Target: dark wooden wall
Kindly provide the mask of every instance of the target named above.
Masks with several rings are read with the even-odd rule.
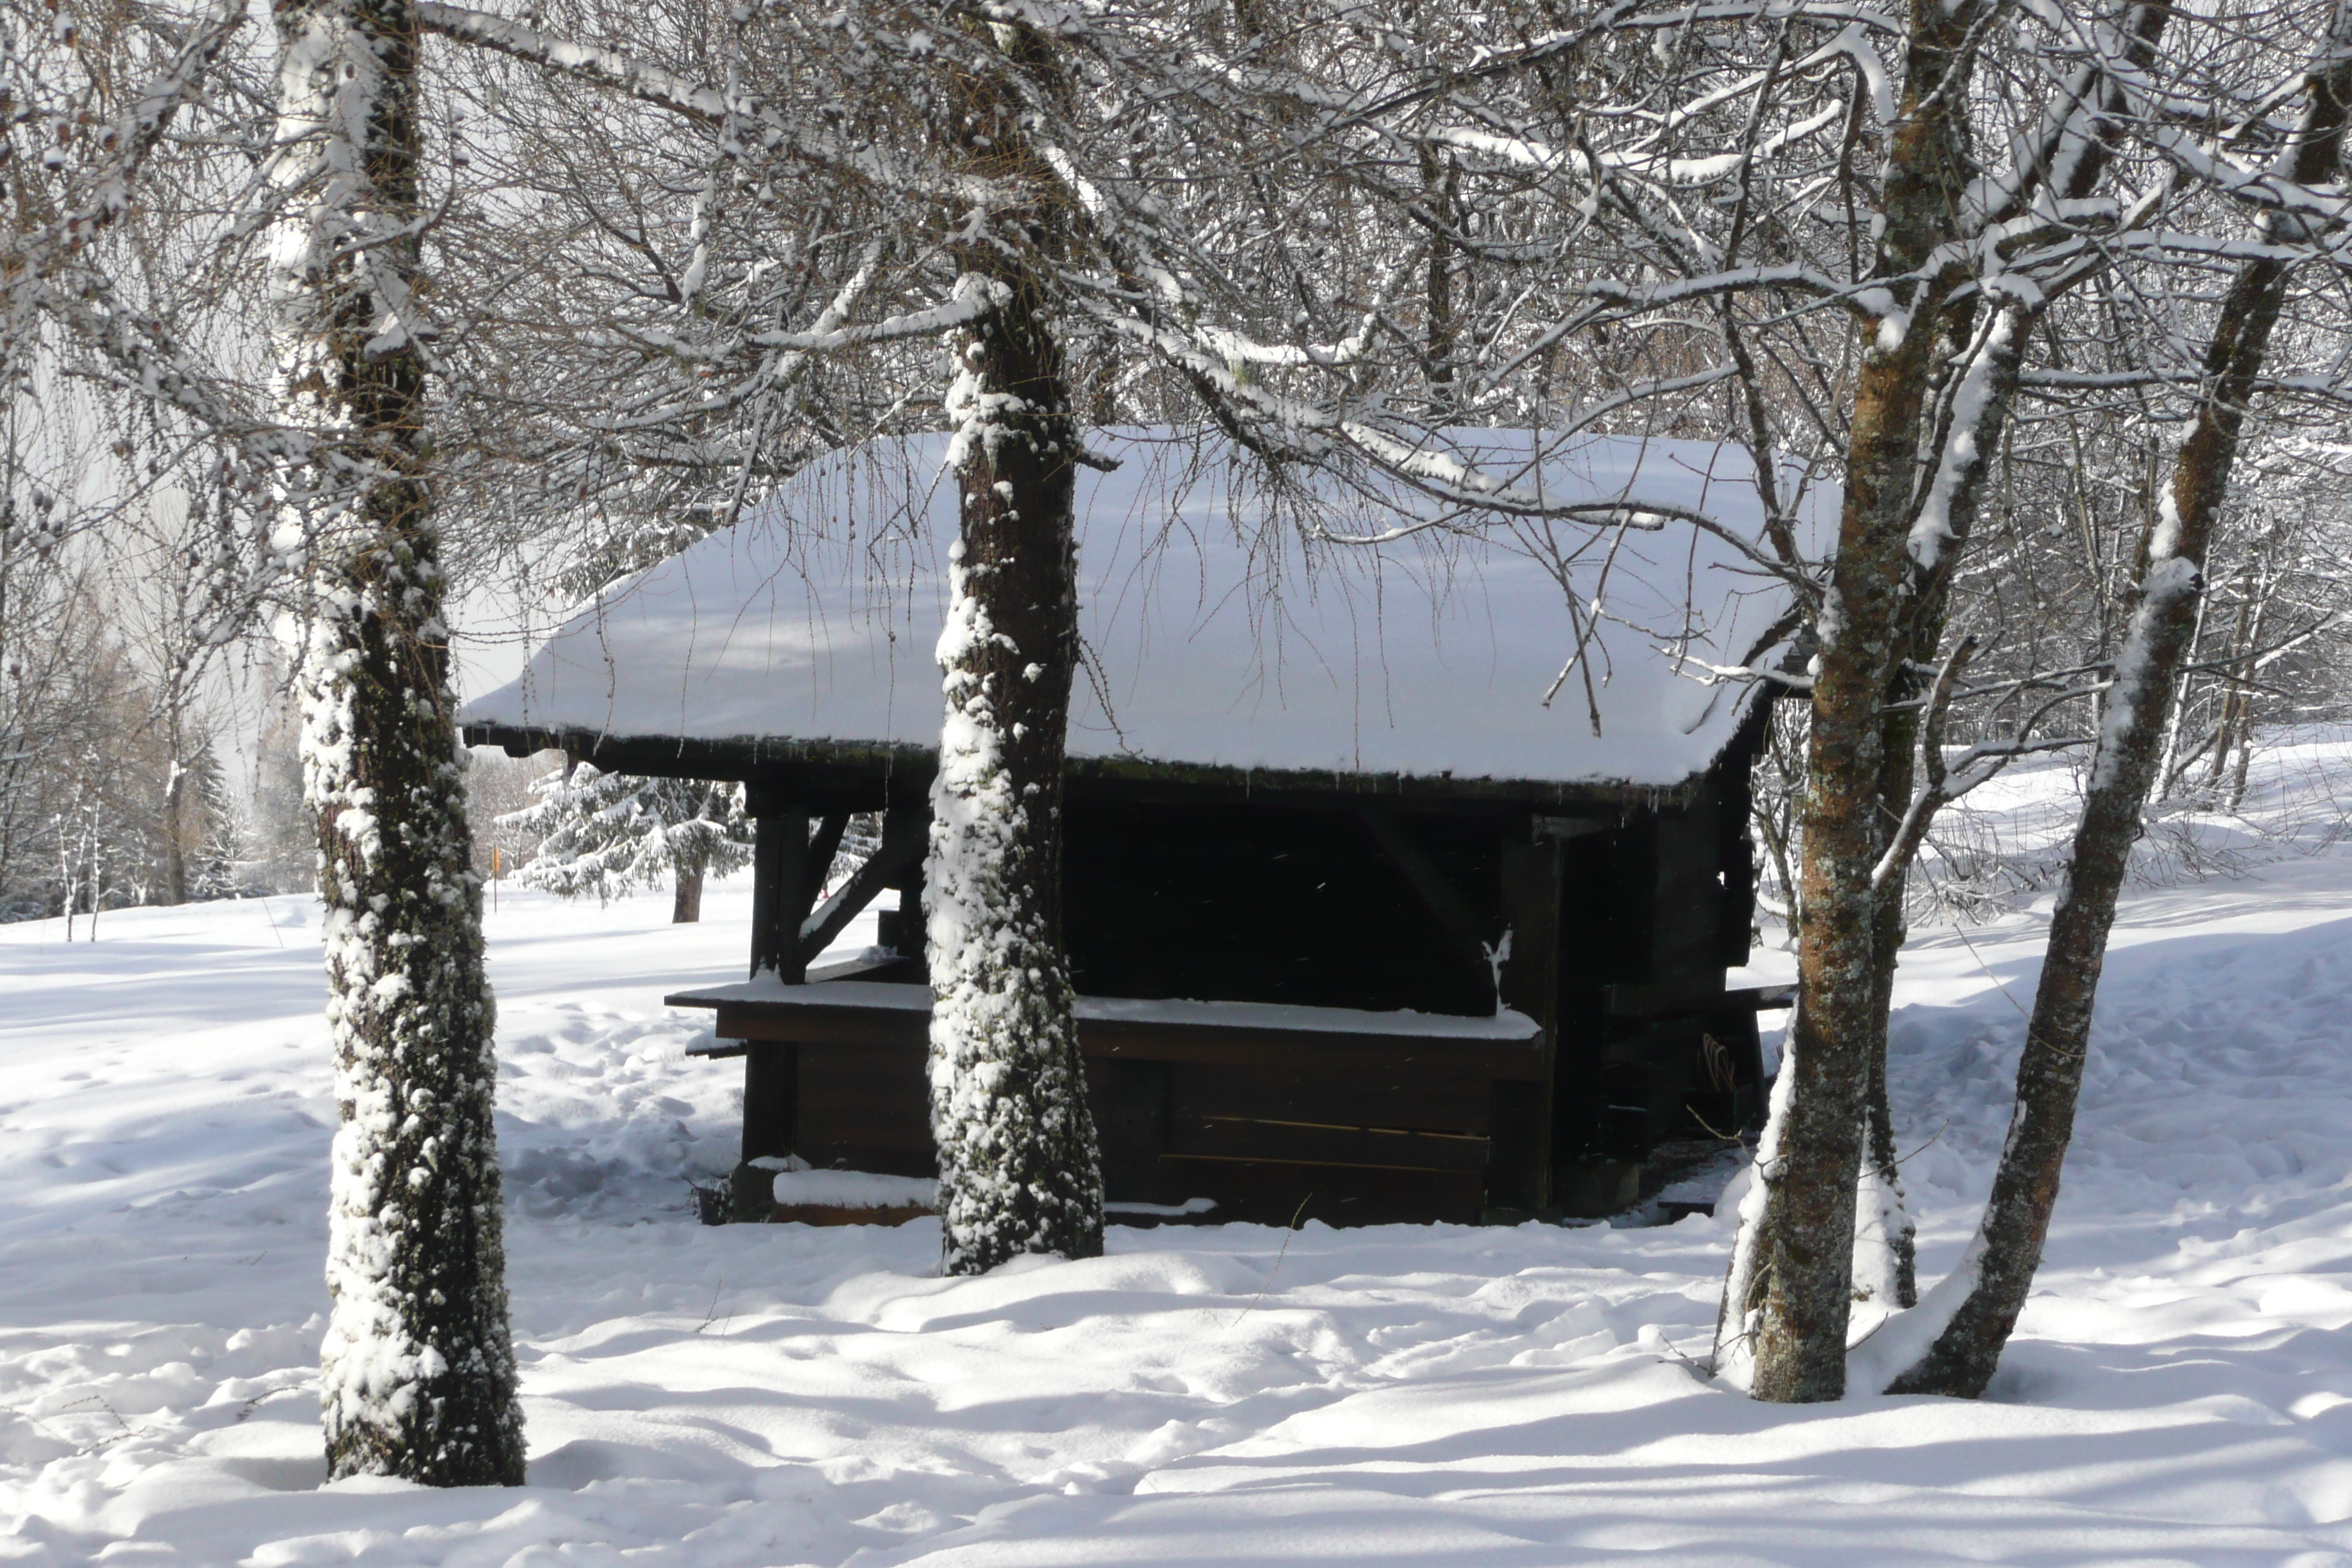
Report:
[[[1393,816],[1388,820],[1460,902],[1453,921],[1433,907],[1360,809],[1078,802],[1066,806],[1064,887],[1066,937],[1076,987],[1084,994],[1148,998],[1200,998],[1479,1016],[1494,1010],[1492,974],[1475,944],[1502,934],[1498,858],[1507,823],[1526,824],[1525,813]]]
[[[1113,1200],[1164,1204],[1207,1195],[1232,1216],[1287,1220],[1301,1204],[1326,1219],[1465,1218],[1517,1212],[1609,1213],[1629,1200],[1641,1163],[1659,1142],[1735,1131],[1760,1110],[1755,1013],[1723,996],[1724,970],[1747,959],[1753,892],[1747,778],[1760,719],[1710,775],[1685,791],[1544,810],[1494,801],[1417,802],[1293,795],[1277,802],[1075,790],[1065,809],[1064,932],[1082,994],[1149,999],[1190,998],[1484,1016],[1504,1004],[1538,1021],[1546,1040],[1540,1074],[1464,1075],[1437,1058],[1307,1062],[1280,1039],[1216,1062],[1088,1058],[1089,1079]],[[809,1041],[753,1045],[747,1068],[746,1154],[796,1152],[818,1164],[915,1173],[932,1168],[921,1047]],[[885,918],[882,941],[911,955],[921,946],[919,865],[898,879],[902,912]],[[804,874],[762,839],[762,868],[784,882]],[[1512,947],[1497,969],[1485,951],[1508,931]]]
[[[1554,1201],[1573,1208],[1605,1211],[1624,1196],[1635,1168],[1659,1143],[1738,1132],[1762,1108],[1755,1009],[1723,996],[1725,972],[1749,957],[1754,888],[1748,816],[1750,745],[1742,745],[1687,797],[1632,814],[1618,831],[1566,847],[1558,1090],[1555,1100]]]
[[[1541,1079],[1541,1042],[1265,1031],[1143,1021],[1089,1020],[1081,1028],[1090,1100],[1100,1132],[1107,1194],[1112,1202],[1166,1205],[1211,1197],[1221,1217],[1285,1224],[1305,1215],[1336,1223],[1477,1219],[1495,1206],[1495,1173],[1509,1166],[1508,1131],[1496,1113],[1509,1089]],[[838,1020],[803,1007],[747,1007],[720,1026],[749,1032],[754,1082],[792,1081],[793,1093],[746,1108],[772,1120],[747,1128],[746,1154],[793,1152],[818,1166],[927,1175],[936,1167],[927,1118],[925,1015],[912,1008]]]

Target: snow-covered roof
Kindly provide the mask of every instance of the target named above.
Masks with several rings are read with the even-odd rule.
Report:
[[[1790,604],[1790,590],[1731,543],[1685,521],[1642,516],[1637,526],[1469,513],[1391,481],[1351,486],[1324,476],[1278,496],[1218,437],[1154,427],[1090,432],[1089,448],[1119,465],[1077,477],[1081,626],[1089,667],[1076,681],[1067,748],[1074,758],[1126,758],[1263,770],[1673,785],[1706,769],[1757,696],[1756,683],[1705,679],[1708,668],[1745,661]],[[956,531],[956,487],[943,469],[946,436],[872,442],[813,464],[756,514],[595,596],[534,652],[520,678],[466,706],[461,721],[478,731],[689,742],[777,741],[936,745],[942,702],[933,650],[944,613],[944,557]],[[1524,495],[1697,512],[1742,540],[1759,537],[1764,515],[1743,449],[1703,441],[1589,437],[1556,448],[1522,431],[1460,431],[1454,450]],[[1839,498],[1818,485],[1805,494],[1799,524],[1808,544],[1831,535]],[[1437,525],[1371,544],[1333,542],[1329,536],[1397,535],[1401,517]],[[1559,678],[1583,638],[1580,667]]]

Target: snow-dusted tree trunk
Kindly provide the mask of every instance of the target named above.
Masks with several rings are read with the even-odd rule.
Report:
[[[681,859],[675,866],[672,923],[698,923],[706,877],[707,861],[703,858]]]
[[[2241,265],[2220,306],[2193,421],[2161,505],[2099,732],[2086,797],[2072,845],[2020,1064],[2013,1119],[1981,1224],[1958,1268],[1931,1294],[1910,1337],[1935,1336],[1921,1355],[1889,1379],[1891,1391],[1979,1395],[1990,1383],[2038,1269],[2058,1191],[2087,1055],[2094,1005],[2118,895],[2161,758],[2167,713],[2196,630],[2205,554],[2230,482],[2246,413],[2284,304],[2299,242],[2314,238],[2310,219],[2273,213],[2261,224],[2263,244]],[[2284,178],[2309,187],[2338,178],[2352,92],[2352,0],[2340,0],[2326,52],[2308,79],[2304,121],[2276,163]]]
[[[319,437],[307,495],[314,590],[310,636],[300,672],[305,797],[317,820],[331,1033],[342,1121],[333,1143],[328,1282],[333,1302],[322,1352],[321,1399],[331,1475],[390,1474],[433,1485],[520,1484],[524,1453],[503,1271],[501,1197],[494,1137],[493,1002],[484,975],[479,880],[472,870],[436,531],[419,446],[428,366],[411,299],[421,227],[415,21],[405,0],[288,0],[277,9],[282,45],[277,184],[289,206],[275,252],[279,365],[287,410]]]
[[[1066,712],[1076,654],[1074,509],[1079,437],[1062,351],[1047,321],[1038,276],[997,242],[965,246],[965,291],[985,291],[994,307],[959,337],[957,378],[950,396],[961,521],[950,558],[950,605],[938,650],[946,700],[925,892],[931,987],[930,1074],[946,1266],[950,1273],[980,1273],[1024,1252],[1094,1257],[1102,1251],[1102,1184],[1060,926],[1059,883]],[[971,80],[961,120],[974,172],[1001,176],[1031,174],[1016,105],[1001,81]],[[996,36],[1014,64],[1043,67],[1045,42],[1008,24]],[[1051,209],[1023,216],[1024,248],[1050,237]]]
[[[1881,932],[1874,873],[1888,838],[1878,798],[1886,737],[1883,706],[1903,649],[1913,475],[1930,386],[1937,329],[1950,279],[1922,266],[1955,236],[1968,170],[1964,121],[1970,61],[1986,5],[1914,0],[1903,98],[1890,133],[1876,271],[1879,305],[1863,324],[1863,355],[1851,425],[1848,480],[1814,685],[1801,882],[1805,915],[1800,946],[1800,998],[1774,1111],[1774,1160],[1758,1164],[1761,1184],[1748,1290],[1753,1300],[1754,1395],[1782,1403],[1833,1399],[1843,1394],[1857,1186],[1876,1016]],[[1746,1301],[1727,1303],[1726,1319],[1747,1319]]]
[[[185,826],[184,807],[187,771],[182,762],[183,745],[175,721],[172,726],[171,755],[162,805],[162,835],[164,856],[165,901],[173,906],[184,904],[188,899],[188,882],[184,839]]]

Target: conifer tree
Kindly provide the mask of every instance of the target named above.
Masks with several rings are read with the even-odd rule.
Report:
[[[604,901],[670,876],[674,882],[673,923],[698,922],[706,878],[727,875],[750,863],[754,835],[740,784],[607,773],[583,763],[548,774],[532,786],[538,800],[530,807],[498,817],[499,823],[539,837],[539,847],[517,873],[522,882],[569,897],[593,894]]]

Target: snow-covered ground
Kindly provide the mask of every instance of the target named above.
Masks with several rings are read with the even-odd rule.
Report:
[[[667,1013],[665,990],[735,978],[746,943],[746,888],[715,888],[700,928],[669,928],[667,896],[580,907],[508,890],[492,920],[515,1316],[532,1453],[529,1488],[437,1493],[379,1481],[323,1488],[315,1402],[330,1121],[315,905],[293,899],[107,915],[96,943],[61,944],[58,922],[0,931],[0,1563],[579,1564],[1427,1564],[1497,1568],[1643,1557],[1658,1563],[2352,1563],[2352,853],[2339,848],[2131,896],[2109,965],[2081,1126],[2047,1265],[1996,1392],[1981,1404],[1874,1397],[1794,1410],[1752,1405],[1698,1378],[1728,1232],[1703,1215],[1664,1228],[1113,1229],[1108,1258],[938,1279],[938,1230],[697,1226],[687,1184],[730,1163],[740,1069],[683,1056],[705,1016]],[[1958,1253],[1998,1145],[2047,900],[2000,923],[1924,931],[1906,955],[1895,1037],[1897,1096],[1930,1278]]]

